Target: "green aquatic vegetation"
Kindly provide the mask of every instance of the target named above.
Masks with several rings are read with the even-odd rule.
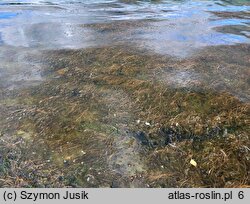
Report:
[[[131,47],[117,46],[110,46],[99,48],[90,48],[82,50],[67,50],[44,52],[41,60],[44,66],[42,73],[46,80],[39,85],[19,90],[19,94],[9,99],[8,96],[0,101],[3,113],[1,120],[2,137],[10,144],[16,144],[12,147],[1,141],[1,154],[6,158],[10,157],[7,152],[12,148],[17,152],[12,160],[15,165],[4,169],[6,182],[2,181],[1,186],[11,186],[60,187],[64,186],[81,187],[212,187],[243,187],[249,185],[248,175],[249,167],[249,136],[248,124],[249,103],[240,100],[233,95],[232,87],[228,86],[218,90],[208,79],[217,73],[226,71],[218,69],[218,64],[225,64],[224,69],[236,67],[244,73],[250,56],[246,54],[249,48],[240,46],[210,48],[204,51],[207,55],[197,56],[191,59],[176,59],[139,51]],[[195,69],[195,75],[202,77],[204,86],[198,83],[186,82],[185,78],[192,77]],[[171,76],[181,76],[177,86],[173,86]],[[224,56],[225,49],[229,53],[240,56],[229,58]],[[197,167],[190,164],[191,158],[197,162]],[[247,85],[242,83],[234,90],[238,90]],[[19,112],[15,112],[16,105],[20,105]],[[159,78],[157,73],[161,73],[164,77]],[[12,104],[3,102],[11,99]],[[8,126],[14,127],[10,132]],[[242,62],[236,64],[237,59]],[[241,79],[246,80],[243,74]],[[214,81],[220,80],[214,77]],[[247,95],[243,93],[245,100]]]

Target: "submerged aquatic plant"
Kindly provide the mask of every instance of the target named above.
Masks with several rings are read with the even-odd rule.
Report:
[[[191,59],[178,59],[154,55],[124,46],[111,46],[81,50],[66,50],[45,52],[42,59],[44,68],[42,73],[46,80],[39,85],[16,90],[1,91],[0,109],[2,114],[0,119],[1,133],[0,166],[1,186],[38,187],[60,187],[64,186],[83,187],[249,187],[249,103],[243,101],[247,99],[245,83],[237,83],[230,74],[225,71],[234,68],[244,73],[249,65],[249,46],[240,45],[238,46],[210,48],[204,51],[208,55],[199,55]],[[173,76],[180,76],[179,73],[189,73],[180,77],[179,83],[172,83]],[[233,94],[238,90],[243,90],[242,101]],[[220,74],[229,79],[227,83],[221,80]],[[244,81],[247,77],[243,74],[236,77]],[[201,83],[194,82],[198,76],[203,79]],[[236,59],[229,54],[236,55],[240,53]],[[223,55],[226,49],[228,56]],[[223,69],[217,68],[223,65]]]

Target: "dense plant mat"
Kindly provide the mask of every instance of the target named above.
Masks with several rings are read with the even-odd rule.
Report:
[[[77,50],[44,51],[42,57],[30,59],[44,64],[41,73],[44,80],[39,84],[18,89],[0,88],[0,187],[6,187],[196,187],[249,187],[250,150],[249,135],[249,89],[250,45],[209,47],[190,58],[180,59],[158,55],[128,46],[119,45]]]

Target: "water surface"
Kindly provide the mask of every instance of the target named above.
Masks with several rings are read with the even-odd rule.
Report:
[[[106,43],[114,43],[118,41],[123,41],[135,43],[146,48],[162,54],[168,54],[181,57],[189,55],[200,48],[211,45],[230,45],[240,43],[249,43],[249,11],[250,7],[248,1],[214,1],[194,0],[172,1],[168,0],[156,1],[122,1],[117,0],[109,1],[78,1],[60,1],[56,0],[44,1],[28,1],[1,1],[0,14],[0,20],[1,44],[17,47],[35,47],[39,49],[70,48],[82,48],[92,46],[100,46]],[[118,21],[130,21],[134,22],[143,21],[148,23],[138,28],[137,24],[130,27],[130,34],[124,33],[122,34],[112,29],[113,34],[110,40],[110,33],[100,33],[83,25],[102,23],[114,23]],[[239,28],[237,33],[230,32],[230,28]],[[225,28],[222,32],[218,32],[218,28]]]
[[[140,49],[164,55],[169,55],[180,58],[189,57],[208,46],[227,45],[234,45],[242,43],[249,43],[250,32],[249,27],[250,21],[249,12],[250,6],[248,1],[224,1],[186,0],[178,1],[170,0],[152,1],[112,0],[108,1],[102,0],[90,0],[84,1],[76,0],[68,1],[50,0],[46,1],[22,0],[7,0],[0,3],[0,47],[2,59],[2,65],[1,72],[9,72],[9,69],[5,68],[9,63],[5,53],[13,53],[9,50],[25,55],[42,50],[65,49],[75,49],[91,47],[98,47],[108,45],[122,44],[126,45],[130,44]],[[23,62],[19,59],[16,66],[28,69],[26,64],[30,62]],[[15,79],[9,79],[7,84]],[[16,80],[20,78],[20,73]]]
[[[249,169],[249,117],[250,85],[249,81],[250,53],[250,1],[244,0],[98,0],[2,0],[0,6],[0,186],[19,187],[212,187],[244,187],[249,185],[248,173]],[[192,158],[198,163],[199,171],[189,163]]]

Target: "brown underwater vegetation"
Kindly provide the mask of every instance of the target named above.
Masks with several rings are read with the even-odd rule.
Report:
[[[42,58],[29,60],[40,60],[43,65],[42,75],[46,80],[35,86],[11,90],[0,88],[0,187],[172,187],[249,187],[250,154],[249,131],[249,85],[250,45],[220,46],[206,48],[198,54],[186,59],[179,59],[168,56],[157,55],[149,52],[118,44],[119,45],[75,50],[64,50],[44,52]],[[192,158],[196,164],[190,164]]]

